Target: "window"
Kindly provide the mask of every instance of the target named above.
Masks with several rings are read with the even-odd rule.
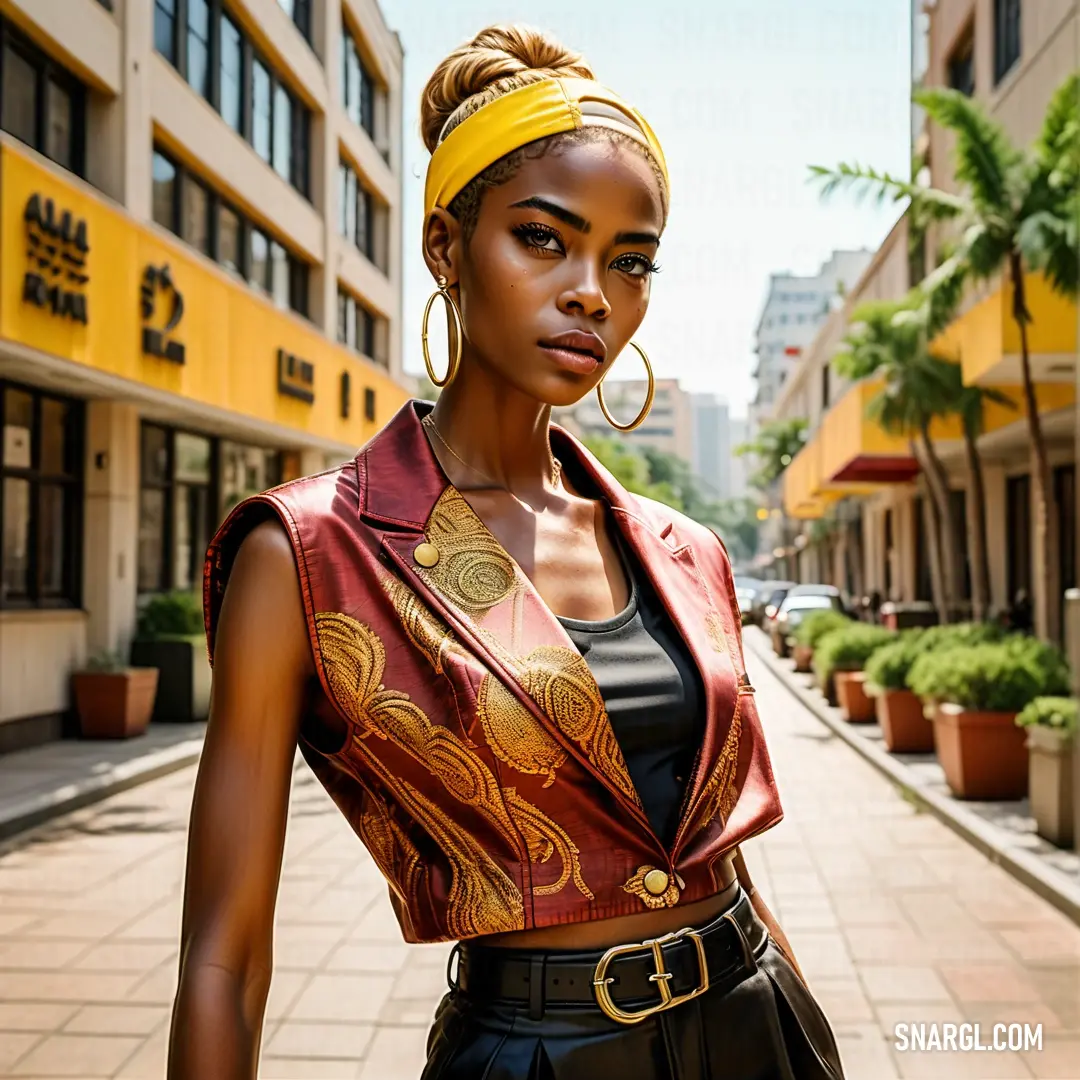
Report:
[[[250,230],[250,243],[249,282],[267,293],[271,292],[270,272],[269,241],[265,233],[255,227]]]
[[[223,14],[220,21],[220,66],[219,111],[225,121],[237,132],[242,134],[243,124],[243,51],[241,35],[239,30],[228,16]]]
[[[210,36],[211,18],[208,0],[187,0],[187,76],[189,83],[199,94],[208,99],[210,95],[209,77],[210,67]]]
[[[193,177],[186,176],[182,187],[183,203],[182,238],[205,255],[212,256],[210,239],[211,235],[210,198],[207,187]]]
[[[378,85],[362,58],[354,38],[346,26],[342,36],[342,73],[343,105],[351,121],[364,129],[372,139],[376,139],[375,120],[377,97],[385,97],[385,92]]]
[[[159,151],[154,151],[152,165],[152,214],[155,222],[175,232],[179,232],[177,226],[178,208],[177,189],[177,172],[175,164]]]
[[[282,456],[280,452],[226,441],[220,443],[220,496],[217,515],[219,520],[223,520],[230,510],[243,499],[281,483],[282,475]]]
[[[82,497],[82,411],[79,402],[0,382],[0,418],[3,422],[3,438],[0,447],[0,607],[65,607],[79,604],[80,520]]]
[[[272,131],[272,84],[268,70],[261,62],[255,61],[253,65],[252,92],[252,144],[257,154],[269,163],[271,159]]]
[[[972,96],[975,91],[974,48],[974,29],[972,24],[965,32],[948,61],[948,75],[950,87],[960,91],[968,96]]]
[[[389,218],[388,211],[365,186],[350,164],[340,160],[338,189],[339,195],[338,220],[339,233],[354,244],[366,257],[386,273],[388,260]]]
[[[374,422],[376,418],[376,399],[375,390],[371,388],[365,388],[364,393],[364,419],[370,422]]]
[[[241,276],[244,276],[243,240],[241,219],[235,210],[221,202],[218,208],[218,261],[227,269]]]
[[[253,225],[203,181],[180,166],[159,149],[154,150],[152,174],[154,220],[230,271],[271,296],[279,306],[307,317],[309,313],[309,267],[263,229]]]
[[[203,560],[216,519],[212,503],[214,444],[209,438],[146,423],[141,427],[138,553],[138,590],[143,593],[177,589],[194,590],[201,580]]]
[[[86,93],[84,87],[75,77],[40,50],[11,25],[0,19],[0,128],[75,173],[82,175],[84,162]]]
[[[268,62],[257,54],[254,44],[224,10],[223,0],[155,0],[155,47],[187,80],[191,86],[214,106],[228,125],[249,142],[258,155],[307,198],[310,190],[310,157],[311,113],[277,76]],[[290,0],[287,9],[298,24],[310,24],[310,0]]]
[[[173,64],[177,64],[176,6],[178,0],[154,0],[154,48]]]
[[[1011,69],[1021,55],[1021,0],[994,0],[994,61],[995,83],[999,82]]]
[[[375,314],[346,290],[339,287],[337,305],[338,324],[337,333],[338,341],[355,349],[383,368],[389,368],[389,324],[387,320]]]
[[[287,13],[303,36],[310,41],[311,37],[311,0],[279,0],[280,7]]]

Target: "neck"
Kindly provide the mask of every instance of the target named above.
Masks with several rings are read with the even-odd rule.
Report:
[[[464,357],[455,379],[442,391],[431,415],[439,433],[462,461],[455,460],[435,439],[435,449],[447,472],[453,477],[462,477],[466,487],[481,488],[496,483],[513,494],[524,495],[552,490],[552,460],[549,443],[550,406],[541,404],[488,373],[481,364]]]

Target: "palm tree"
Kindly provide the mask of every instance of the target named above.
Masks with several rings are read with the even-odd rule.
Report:
[[[758,459],[759,467],[749,478],[749,484],[767,497],[783,473],[806,443],[808,423],[805,418],[790,418],[767,421],[761,424],[753,440],[734,447],[734,453],[738,456],[752,455]],[[786,550],[790,545],[791,527],[780,503],[782,545]],[[794,559],[791,559],[789,569],[785,572],[793,576]]]
[[[1010,408],[1017,407],[1012,399],[998,390],[964,385],[960,365],[953,363],[943,363],[939,369],[946,399],[952,412],[960,417],[969,474],[969,501],[967,509],[967,530],[972,579],[972,613],[975,620],[988,619],[991,597],[986,520],[986,504],[984,474],[978,440],[983,430],[984,406],[988,401]]]
[[[1031,473],[1035,510],[1035,612],[1037,632],[1044,637],[1057,637],[1058,606],[1043,583],[1054,568],[1052,532],[1049,527],[1050,471],[1031,369],[1028,330],[1032,319],[1025,293],[1025,272],[1042,270],[1052,288],[1064,295],[1076,296],[1080,280],[1080,73],[1071,76],[1052,97],[1037,143],[1027,151],[1016,146],[1002,128],[975,101],[959,91],[938,88],[915,91],[914,98],[931,120],[956,134],[955,175],[963,190],[958,195],[904,180],[857,164],[842,164],[835,169],[814,166],[811,173],[823,180],[823,195],[843,186],[857,185],[875,191],[880,198],[908,199],[915,223],[950,222],[959,238],[954,257],[979,281],[1005,274],[1012,291],[1012,316],[1018,327],[1021,347],[1021,374],[1032,453]]]
[[[753,441],[741,444],[733,449],[737,456],[752,455],[758,459],[759,467],[749,478],[749,483],[758,490],[767,491],[773,486],[806,442],[807,422],[803,417],[768,421],[761,424]]]
[[[948,621],[958,595],[958,571],[956,557],[959,547],[947,473],[930,436],[930,426],[936,418],[949,414],[951,403],[946,393],[947,380],[942,368],[951,367],[926,352],[926,321],[931,310],[937,310],[928,298],[932,294],[915,290],[903,301],[868,301],[853,312],[853,323],[844,340],[844,350],[833,357],[832,365],[841,377],[854,381],[878,374],[884,381],[883,389],[867,404],[867,417],[889,433],[908,437],[913,456],[926,478],[930,498],[926,501],[929,517],[928,538],[936,604],[942,622]]]

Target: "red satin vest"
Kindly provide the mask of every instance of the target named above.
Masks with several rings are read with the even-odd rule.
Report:
[[[291,482],[240,503],[217,531],[207,553],[204,593],[209,652],[231,564],[243,536],[270,509],[292,537],[319,686],[310,710],[332,710],[344,719],[349,734],[336,752],[317,748],[301,730],[300,750],[385,875],[406,941],[433,942],[614,917],[702,900],[722,886],[712,868],[737,845],[777,824],[783,816],[751,687],[744,673],[739,615],[727,552],[714,533],[662,504],[628,493],[575,438],[553,425],[552,450],[564,461],[577,460],[611,506],[617,527],[640,561],[697,664],[705,691],[705,731],[671,851],[654,835],[634,788],[590,670],[529,580],[444,475],[418,421],[431,406],[412,400],[347,465]]]

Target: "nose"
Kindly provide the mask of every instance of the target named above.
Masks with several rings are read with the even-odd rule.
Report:
[[[579,264],[573,270],[575,277],[572,285],[563,290],[558,299],[558,305],[562,313],[580,315],[605,320],[611,313],[611,306],[603,290],[601,279],[595,268]]]

